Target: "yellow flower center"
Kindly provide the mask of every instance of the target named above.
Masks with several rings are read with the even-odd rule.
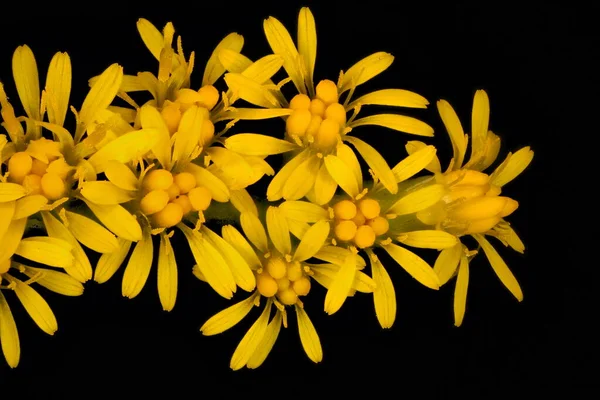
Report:
[[[205,186],[199,186],[195,178],[191,173],[185,172],[173,175],[170,171],[162,169],[156,169],[149,172],[144,178],[142,183],[143,193],[139,206],[140,210],[149,217],[153,225],[158,228],[169,228],[179,223],[185,215],[192,211],[204,211],[210,206],[212,199],[210,191]]]
[[[367,248],[373,246],[378,236],[386,234],[389,229],[389,222],[385,217],[380,215],[381,209],[379,202],[377,200],[369,198],[364,198],[355,203],[349,200],[342,200],[333,205],[334,221],[334,225],[333,230],[335,239],[341,242],[348,243],[352,243],[357,247],[361,249]]]
[[[316,88],[316,98],[310,99],[306,94],[298,94],[290,101],[290,107],[293,111],[286,121],[286,130],[289,137],[295,141],[299,141],[306,146],[310,146],[320,152],[328,153],[334,149],[341,140],[341,136],[346,123],[346,112],[343,105],[338,102],[338,93],[336,84],[329,80],[321,80]]]
[[[447,192],[437,204],[417,213],[417,218],[426,224],[433,225],[457,235],[481,233],[487,232],[505,217],[513,213],[518,207],[518,202],[506,196],[500,196],[501,188],[490,183],[488,175],[479,171],[469,170],[456,170],[437,177],[438,182],[447,185]]]
[[[293,305],[297,303],[299,296],[306,296],[310,291],[311,283],[300,262],[288,262],[283,258],[275,256],[267,259],[261,271],[257,276],[257,289],[262,296],[269,297],[276,296],[279,301],[285,305]]]

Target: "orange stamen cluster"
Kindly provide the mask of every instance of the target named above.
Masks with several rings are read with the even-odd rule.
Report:
[[[343,242],[351,242],[357,247],[361,249],[367,248],[373,246],[377,237],[386,233],[389,229],[389,224],[387,219],[380,215],[381,209],[379,204],[375,199],[364,198],[357,203],[347,200],[340,201],[333,206],[334,218],[334,233],[336,240]]]
[[[257,275],[257,289],[262,296],[269,297],[276,296],[279,301],[285,305],[293,305],[297,303],[299,296],[305,296],[310,292],[311,284],[309,277],[305,274],[302,264],[296,261],[288,262],[284,259],[279,257],[272,257],[267,259],[264,266]]]

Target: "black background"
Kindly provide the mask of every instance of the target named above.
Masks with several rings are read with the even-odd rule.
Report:
[[[598,124],[584,124],[586,95],[597,90],[596,68],[591,63],[600,48],[591,17],[599,10],[546,4],[510,5],[503,2],[474,5],[425,2],[333,2],[214,3],[170,1],[151,5],[95,2],[35,7],[23,2],[3,15],[0,30],[0,77],[15,106],[18,102],[11,71],[11,55],[18,45],[27,44],[33,49],[42,77],[55,51],[68,51],[73,64],[73,91],[70,103],[79,108],[87,91],[87,80],[117,61],[129,74],[148,69],[156,74],[157,64],[138,37],[135,20],[143,16],[160,28],[172,20],[187,52],[196,51],[196,66],[191,87],[198,86],[205,62],[220,39],[233,30],[245,36],[244,53],[254,60],[270,52],[262,30],[262,19],[275,15],[295,36],[298,7],[309,4],[316,19],[319,43],[315,77],[336,80],[339,72],[374,51],[388,51],[396,56],[393,66],[356,92],[392,87],[414,90],[431,102],[429,110],[406,110],[407,114],[426,120],[437,131],[434,140],[443,165],[450,161],[449,141],[435,109],[435,101],[443,97],[453,105],[468,132],[474,90],[486,89],[491,99],[491,129],[504,140],[501,156],[529,144],[536,153],[532,165],[505,189],[521,206],[510,219],[527,246],[525,256],[497,246],[521,284],[526,299],[520,304],[504,289],[481,254],[472,265],[466,318],[461,329],[453,326],[452,304],[453,282],[436,293],[421,286],[391,262],[386,263],[398,293],[398,316],[392,330],[380,330],[369,294],[351,298],[337,314],[327,318],[322,309],[324,292],[318,289],[305,305],[320,335],[325,355],[322,363],[314,366],[303,353],[294,322],[279,338],[267,361],[257,371],[229,371],[229,357],[259,311],[230,331],[214,337],[203,337],[197,329],[210,316],[230,304],[192,276],[188,250],[179,252],[180,292],[174,312],[163,313],[158,302],[155,268],[144,291],[134,301],[120,297],[122,270],[104,285],[89,282],[82,298],[67,298],[40,290],[54,310],[60,330],[51,338],[40,331],[10,295],[21,339],[22,356],[19,368],[11,371],[0,356],[0,398],[18,395],[50,398],[159,394],[177,398],[187,395],[227,398],[237,395],[258,397],[335,394],[453,397],[460,395],[538,394],[597,387],[593,372],[598,350],[594,325],[599,312],[591,307],[594,262],[576,262],[585,233],[576,224],[595,218],[578,197],[579,180],[588,175],[582,148],[593,146]],[[356,134],[378,148],[392,166],[405,156],[403,142],[416,138],[395,131],[359,129]],[[256,122],[237,126],[237,131],[272,133],[273,124]],[[265,179],[251,191],[258,194],[269,182]]]

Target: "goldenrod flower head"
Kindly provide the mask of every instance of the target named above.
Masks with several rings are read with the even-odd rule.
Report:
[[[245,367],[256,368],[262,364],[271,350],[277,338],[282,324],[287,327],[287,307],[294,307],[297,317],[298,328],[302,344],[307,355],[314,362],[321,362],[323,354],[319,338],[313,325],[305,311],[302,297],[310,295],[312,278],[326,287],[339,286],[345,272],[339,272],[343,269],[350,269],[356,271],[355,258],[351,252],[329,251],[325,242],[330,232],[330,226],[327,220],[308,219],[315,224],[311,226],[297,220],[297,214],[302,214],[302,210],[326,210],[311,203],[298,201],[283,207],[270,206],[266,212],[266,230],[256,213],[250,211],[242,212],[240,216],[241,225],[246,238],[233,226],[227,225],[222,228],[222,237],[242,255],[255,274],[257,284],[255,293],[245,300],[220,312],[207,321],[201,329],[204,335],[216,335],[234,326],[250,312],[253,306],[259,306],[261,297],[266,298],[266,304],[261,315],[241,341],[232,357],[230,367],[235,370]],[[344,293],[345,282],[341,282],[342,289],[337,291],[343,299],[329,299],[329,301],[341,304],[350,290],[359,288],[370,292],[352,278]],[[319,253],[331,264],[313,264],[308,262],[311,257],[319,258]],[[297,245],[293,245],[290,232],[300,239]],[[202,280],[205,275],[201,269],[197,269],[197,274]],[[271,320],[272,305],[275,305],[275,314]]]
[[[482,172],[496,161],[500,146],[500,138],[488,129],[490,110],[489,101],[486,91],[478,90],[475,94],[473,104],[471,130],[471,155],[467,162],[465,157],[468,138],[454,110],[448,102],[441,100],[437,103],[439,113],[451,139],[454,155],[447,170],[442,173],[439,161],[436,156],[426,168],[435,173],[434,179],[423,183],[423,191],[438,187],[443,190],[432,189],[438,194],[430,198],[429,206],[417,211],[416,218],[427,226],[450,233],[459,238],[469,235],[474,238],[484,252],[498,277],[511,293],[520,301],[524,298],[519,284],[503,260],[485,237],[490,236],[495,237],[518,252],[524,252],[524,245],[505,218],[514,212],[518,207],[518,202],[510,197],[501,195],[503,186],[510,182],[526,169],[533,158],[533,151],[526,147],[508,155],[502,163],[490,174]],[[457,243],[454,247],[441,252],[433,268],[439,276],[441,285],[445,283],[456,274],[457,278],[454,301],[455,325],[460,326],[464,317],[469,276],[469,260],[478,252],[469,250],[465,244]],[[407,150],[410,154],[424,145],[418,142],[408,142]]]
[[[50,269],[28,266],[29,262],[42,264],[67,271],[71,269],[76,260],[72,252],[73,248],[67,241],[55,237],[37,236],[23,238],[27,223],[27,217],[10,220],[0,219],[0,278],[0,340],[5,359],[10,367],[14,368],[18,365],[20,357],[20,343],[16,325],[10,307],[2,291],[12,290],[30,316],[43,332],[52,335],[58,330],[57,321],[50,307],[38,292],[31,285],[36,283],[54,292],[68,296],[77,296],[82,294],[84,289],[81,283],[66,273]],[[6,203],[0,203],[0,208],[6,208]],[[13,260],[16,255],[21,261]]]
[[[395,114],[379,114],[357,119],[362,105],[381,105],[401,107],[426,108],[428,101],[418,94],[400,89],[384,89],[352,99],[356,87],[370,80],[385,70],[392,64],[394,57],[386,52],[375,53],[361,60],[345,72],[341,72],[337,83],[326,78],[315,84],[313,77],[316,58],[316,31],[314,17],[307,7],[301,9],[298,19],[297,48],[286,28],[276,19],[271,16],[263,22],[265,34],[274,54],[282,58],[282,65],[290,78],[276,85],[261,79],[252,78],[247,70],[240,70],[240,57],[224,51],[220,59],[230,73],[225,75],[225,80],[232,91],[241,98],[257,106],[274,109],[287,109],[285,142],[289,145],[270,139],[268,147],[259,147],[268,139],[259,139],[257,135],[233,136],[225,141],[225,146],[243,154],[251,153],[274,154],[292,151],[294,155],[276,175],[268,188],[267,197],[272,202],[280,199],[297,200],[305,196],[320,204],[325,204],[330,201],[337,187],[342,185],[338,169],[346,169],[356,156],[346,142],[354,146],[389,192],[397,193],[397,185],[388,164],[374,148],[350,134],[354,128],[365,125],[376,125],[416,135],[433,136],[433,130],[429,125],[414,118]],[[290,79],[298,92],[288,103],[280,89]],[[237,118],[258,119],[260,114],[246,111]],[[265,113],[263,118],[274,117],[274,113]],[[352,116],[346,116],[352,110]]]

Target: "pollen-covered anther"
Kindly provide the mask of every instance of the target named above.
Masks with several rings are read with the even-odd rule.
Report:
[[[367,220],[369,220],[379,216],[381,209],[378,201],[373,199],[366,198],[361,200],[358,204],[358,208]]]
[[[166,207],[170,200],[168,192],[164,190],[153,190],[145,195],[140,202],[140,208],[142,212],[146,215],[151,215],[156,213],[162,210]]]
[[[384,234],[388,232],[389,228],[389,223],[387,219],[381,216],[378,216],[374,218],[367,221],[367,225],[371,227],[373,230],[376,236],[379,236]]]
[[[288,134],[300,136],[304,136],[311,122],[312,116],[309,110],[305,109],[298,109],[293,111],[291,115],[287,118],[286,123],[286,127]]]
[[[198,105],[203,107],[209,110],[211,110],[215,107],[219,100],[219,93],[217,89],[212,85],[204,85],[197,91],[200,96],[201,100],[197,102]]]
[[[156,169],[151,171],[145,176],[142,184],[143,188],[147,191],[158,190],[168,190],[174,181],[173,176],[169,171],[162,169]]]
[[[302,110],[300,109],[308,110],[311,104],[311,100],[307,95],[303,94],[299,94],[295,96],[294,96],[290,102],[290,106],[289,104],[290,109],[297,110]]]
[[[376,237],[375,231],[368,225],[363,225],[358,228],[354,238],[354,242],[357,247],[361,249],[371,247],[375,243]]]
[[[316,97],[328,105],[334,103],[338,102],[338,96],[337,85],[333,81],[325,79],[319,82],[316,87]]]
[[[343,106],[339,103],[332,103],[326,108],[325,113],[325,118],[334,120],[341,126],[345,126],[346,122],[346,112]]]
[[[171,202],[166,205],[162,210],[152,215],[153,223],[158,227],[167,228],[172,227],[178,224],[182,220],[183,216],[183,212],[182,207],[178,204]]]
[[[257,275],[257,288],[260,294],[266,297],[271,297],[275,295],[278,291],[278,286],[276,280],[269,275],[264,273]]]
[[[280,302],[285,305],[295,305],[298,300],[298,294],[294,291],[292,287],[290,287],[282,291],[277,292],[277,295]]]
[[[61,177],[54,173],[46,173],[41,177],[40,184],[41,190],[43,195],[50,200],[57,200],[63,197],[66,191],[66,186],[64,181]]]
[[[349,220],[355,217],[357,212],[357,207],[352,201],[348,200],[342,200],[338,202],[333,206],[333,213],[336,218],[341,219]]]
[[[266,266],[266,269],[270,276],[277,280],[285,277],[287,272],[287,263],[282,259],[278,257],[274,257],[269,259]]]
[[[335,225],[334,229],[334,233],[336,238],[341,241],[351,241],[355,237],[357,230],[357,225],[353,221],[349,220],[341,220]]]
[[[306,277],[302,277],[292,283],[292,288],[297,295],[299,296],[303,296],[307,295],[310,291],[311,285],[310,279]]]
[[[29,174],[30,174],[33,166],[33,160],[31,156],[25,152],[17,152],[11,156],[8,162],[9,181],[15,183],[22,183],[23,179]]]

